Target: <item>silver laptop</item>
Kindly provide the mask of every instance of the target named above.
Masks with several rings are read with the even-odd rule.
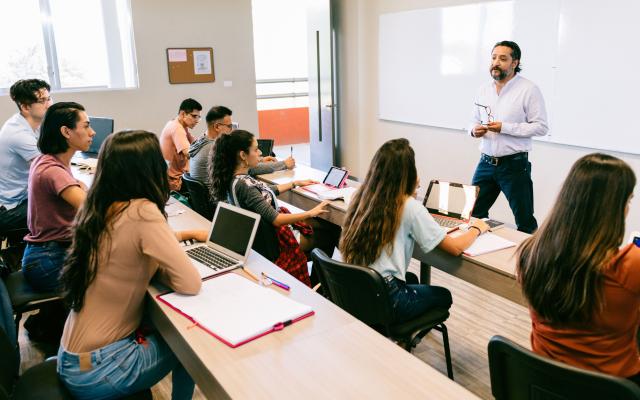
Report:
[[[187,247],[185,250],[203,279],[229,271],[243,265],[250,253],[260,219],[260,215],[222,202],[218,202],[207,242]]]
[[[432,180],[429,185],[423,204],[438,224],[448,233],[460,228],[461,225],[466,224],[470,221],[472,211],[479,192],[479,187],[475,186],[456,183]]]

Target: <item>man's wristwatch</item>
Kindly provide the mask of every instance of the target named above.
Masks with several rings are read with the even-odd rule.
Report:
[[[291,183],[292,185],[292,189],[294,189],[300,185],[298,185],[294,182],[296,181],[292,181]]]
[[[482,233],[481,229],[476,226],[470,226],[469,229],[475,229],[478,231],[478,235],[479,237]]]

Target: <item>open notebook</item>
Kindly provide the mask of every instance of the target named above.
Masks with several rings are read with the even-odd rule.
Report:
[[[229,273],[204,281],[199,295],[192,296],[170,293],[156,296],[158,299],[185,316],[209,333],[228,345],[234,348],[272,332],[282,329],[291,324],[314,314],[313,310],[308,306],[292,300],[279,293],[273,289],[261,286],[243,277],[233,273]]]
[[[479,236],[470,247],[465,250],[464,253],[469,256],[477,256],[488,253],[512,247],[516,246],[516,243],[503,238],[497,235],[488,232]]]

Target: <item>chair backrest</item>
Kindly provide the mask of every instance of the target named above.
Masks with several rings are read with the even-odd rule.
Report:
[[[190,198],[190,202],[194,210],[199,214],[211,221],[213,219],[213,215],[216,205],[210,198],[208,189],[205,184],[191,177],[189,173],[185,172],[183,175],[183,182],[187,187]]]
[[[392,319],[392,312],[387,287],[381,275],[376,271],[368,267],[357,266],[337,261],[330,258],[321,250],[317,248],[312,251],[313,267],[317,271],[322,286],[331,301],[361,321],[377,330],[388,327]],[[386,334],[383,330],[381,333]]]
[[[566,400],[575,399],[640,399],[640,388],[636,384],[629,380],[601,373],[584,370],[538,355],[524,348],[501,336],[494,336],[490,341],[488,346],[490,373],[492,393],[496,400],[515,399]]]

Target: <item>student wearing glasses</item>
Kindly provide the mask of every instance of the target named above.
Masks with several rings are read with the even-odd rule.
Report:
[[[202,286],[200,276],[178,242],[189,239],[206,240],[207,232],[198,230],[173,232],[167,222],[165,204],[169,197],[167,170],[156,134],[144,131],[125,131],[110,135],[101,148],[95,178],[77,218],[72,243],[61,278],[64,285],[64,299],[71,308],[60,343],[57,367],[60,378],[76,399],[112,399],[125,397],[149,388],[172,372],[172,399],[192,399],[194,382],[163,339],[144,322],[145,297],[150,281],[154,276],[176,292],[187,295],[196,295]]]
[[[214,141],[221,135],[230,133],[233,129],[232,112],[230,109],[224,106],[214,106],[208,111],[206,116],[207,130],[204,134],[193,142],[189,149],[189,172],[192,178],[204,183],[209,187],[208,166],[209,153],[213,146]],[[253,176],[263,174],[271,173],[278,170],[291,169],[295,168],[295,160],[291,157],[279,162],[275,157],[263,157],[255,168],[250,169],[249,174]]]
[[[52,103],[49,91],[50,87],[47,82],[37,79],[28,79],[15,82],[10,89],[10,97],[17,104],[18,112],[9,118],[0,129],[0,235],[4,236],[12,231],[21,230],[27,228],[27,186],[30,164],[40,153],[37,147],[37,142],[40,130],[40,126],[47,110]]]
[[[163,129],[160,136],[160,141],[163,157],[169,164],[168,173],[170,190],[184,192],[182,189],[182,174],[189,170],[189,146],[195,140],[189,130],[194,128],[200,120],[202,108],[201,104],[192,98],[189,98],[182,101],[179,108],[179,112],[177,117],[167,123]]]
[[[572,167],[559,193],[555,204],[548,217],[537,231],[520,245],[516,258],[516,272],[529,306],[532,323],[531,344],[533,352],[581,368],[630,379],[640,385],[640,359],[637,336],[640,319],[640,248],[631,243],[621,247],[625,233],[625,223],[636,182],[635,174],[628,164],[613,156],[596,153],[581,157]]]

